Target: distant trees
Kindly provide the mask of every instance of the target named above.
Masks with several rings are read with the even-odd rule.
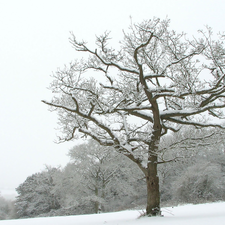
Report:
[[[117,152],[111,151],[110,147],[105,147],[100,145],[95,141],[91,140],[86,143],[76,146],[69,151],[71,161],[61,170],[54,168],[47,168],[45,171],[31,175],[17,188],[18,196],[16,202],[16,208],[19,217],[52,216],[57,215],[70,215],[92,213],[98,213],[102,211],[114,211],[125,208],[131,208],[138,204],[139,196],[144,195],[145,191],[143,176],[127,158]]]
[[[201,160],[199,163],[189,167],[183,171],[181,175],[175,181],[172,185],[173,189],[172,197],[175,202],[190,203],[200,203],[202,202],[224,200],[225,198],[225,175],[222,171],[221,165],[218,163],[207,162],[207,160]]]
[[[111,147],[105,147],[100,145],[96,141],[90,140],[87,143],[76,146],[69,151],[69,154],[71,161],[64,169],[62,173],[62,178],[63,182],[61,181],[58,187],[58,192],[61,192],[63,203],[64,207],[72,209],[77,213],[98,213],[102,211],[113,211],[124,206],[126,203],[118,203],[122,198],[124,202],[127,196],[138,196],[137,191],[141,189],[137,184],[137,180],[141,178],[141,173],[122,155],[111,150]],[[143,180],[142,182],[142,191],[143,189]],[[130,204],[133,203],[129,201]]]
[[[179,34],[169,28],[169,20],[152,19],[138,24],[132,23],[128,32],[124,32],[124,37],[118,49],[110,47],[110,33],[106,32],[96,37],[96,45],[93,49],[84,41],[80,41],[72,34],[70,41],[76,52],[82,52],[80,60],[76,60],[69,65],[53,74],[53,80],[50,87],[54,95],[51,101],[42,101],[50,106],[52,110],[57,110],[59,117],[59,123],[62,133],[58,141],[67,141],[88,136],[99,142],[102,146],[111,146],[118,152],[123,154],[135,163],[143,173],[146,180],[147,196],[147,203],[146,212],[148,216],[155,216],[160,215],[160,199],[158,169],[159,164],[166,163],[161,158],[161,152],[159,147],[165,136],[170,132],[176,133],[180,131],[181,126],[192,126],[196,128],[215,127],[225,128],[219,123],[211,122],[208,117],[222,119],[223,115],[221,109],[225,107],[225,63],[224,35],[218,35],[217,40],[213,40],[212,30],[209,28],[199,33],[199,38],[188,39],[183,32]],[[87,55],[84,59],[83,54]]]
[[[198,203],[210,201],[225,200],[225,144],[224,140],[225,132],[217,129],[206,129],[202,130],[188,129],[184,129],[181,133],[175,135],[165,142],[167,150],[164,157],[175,158],[177,160],[160,166],[159,170],[159,174],[161,178],[161,188],[162,202],[169,204],[186,203]]]
[[[54,181],[55,177],[60,172],[55,168],[47,168],[46,171],[41,172],[34,174],[30,176],[20,185],[16,189],[18,194],[15,205],[16,205],[17,213],[19,217],[34,217],[39,215],[43,213],[47,213],[55,209],[59,209],[60,207],[58,199],[53,192],[53,189],[55,185]]]

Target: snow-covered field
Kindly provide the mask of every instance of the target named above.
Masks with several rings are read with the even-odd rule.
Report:
[[[219,225],[225,224],[225,202],[220,203],[216,203],[196,205],[190,205],[180,206],[172,208],[164,208],[162,209],[164,217],[155,217],[150,218],[144,217],[137,219],[140,215],[141,211],[125,211],[113,213],[98,214],[90,215],[73,216],[63,217],[39,218],[30,219],[10,220],[0,221],[0,225],[150,225],[148,224],[155,225]]]

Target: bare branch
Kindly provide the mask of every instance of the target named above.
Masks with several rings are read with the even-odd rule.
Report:
[[[172,162],[177,160],[178,159],[182,159],[185,157],[175,157],[175,158],[168,160],[164,160],[161,158],[160,157],[161,161],[157,162],[157,164],[162,164]]]
[[[66,111],[73,112],[77,112],[77,109],[67,107],[60,104],[53,103],[43,100],[42,101],[42,102],[48,105],[53,107],[65,109]]]

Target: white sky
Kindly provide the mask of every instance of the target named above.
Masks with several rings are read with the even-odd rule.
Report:
[[[41,99],[51,100],[51,94],[46,88],[51,80],[51,73],[76,58],[76,54],[70,45],[68,39],[72,30],[79,39],[94,41],[96,34],[100,34],[107,30],[112,30],[111,37],[122,38],[122,29],[126,29],[130,22],[130,15],[135,23],[145,19],[149,19],[155,16],[164,19],[167,15],[171,20],[171,27],[178,31],[183,31],[193,34],[207,24],[213,28],[215,32],[225,31],[225,2],[221,0],[117,0],[110,1],[104,0],[19,0],[0,0],[0,191],[16,188],[21,183],[30,175],[43,169],[45,164],[54,166],[66,164],[69,160],[66,153],[75,143],[67,143],[59,145],[53,143],[56,136],[57,119],[55,114],[49,112],[47,106],[41,103]]]

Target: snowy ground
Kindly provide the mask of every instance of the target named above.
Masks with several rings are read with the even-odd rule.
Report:
[[[0,221],[0,225],[150,225],[148,224],[155,225],[206,225],[225,224],[225,202],[221,203],[216,203],[196,205],[188,205],[171,208],[164,208],[162,209],[164,217],[149,218],[143,217],[139,219],[138,218],[141,212],[137,211],[125,211],[113,213],[109,213],[94,215],[86,215],[76,216],[60,217],[42,218],[28,219],[12,220]]]

